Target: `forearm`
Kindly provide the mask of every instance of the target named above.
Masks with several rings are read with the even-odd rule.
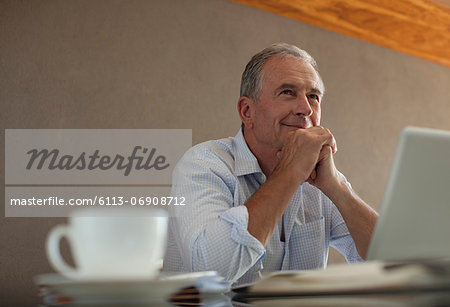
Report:
[[[341,182],[339,186],[334,189],[334,191],[325,193],[336,206],[341,214],[354,241],[358,252],[361,257],[365,259],[366,258],[370,242],[378,216],[378,214],[357,195],[350,186],[348,186],[345,182]]]
[[[248,232],[261,242],[265,247],[272,236],[274,230],[280,220],[299,184],[295,181],[291,180],[286,172],[274,172],[260,188],[244,205],[247,206],[249,215]]]

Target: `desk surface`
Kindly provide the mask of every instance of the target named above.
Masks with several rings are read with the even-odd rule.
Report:
[[[191,299],[184,301],[180,300],[175,304],[168,302],[119,302],[103,303],[99,305],[94,303],[90,304],[70,304],[64,305],[59,304],[56,306],[96,306],[108,307],[117,306],[146,307],[151,306],[155,307],[184,306],[239,307],[291,307],[296,306],[323,307],[327,306],[350,307],[355,307],[359,306],[370,307],[380,306],[385,307],[425,307],[435,306],[437,307],[450,306],[450,290],[448,291],[405,292],[401,293],[353,295],[314,296],[294,297],[250,299],[246,301],[241,299],[235,301],[232,294],[224,295],[213,295],[202,300]],[[49,303],[44,303],[37,306],[55,306]]]
[[[232,302],[232,306],[246,306],[265,307],[274,306],[278,307],[307,306],[348,306],[352,307],[360,306],[369,307],[373,306],[400,307],[450,306],[450,291],[446,292],[442,291],[434,292],[410,292],[391,294],[377,294],[355,295],[329,296],[296,297],[276,298],[267,298],[250,300],[246,303]]]

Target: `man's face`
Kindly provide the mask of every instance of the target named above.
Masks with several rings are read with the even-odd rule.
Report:
[[[288,132],[293,130],[309,128],[320,124],[321,108],[320,104],[323,93],[323,86],[318,75],[312,66],[305,61],[292,57],[273,57],[266,62],[263,68],[263,81],[262,90],[259,101],[251,103],[252,127],[251,129],[255,140],[260,147],[271,150],[280,150],[285,142]]]

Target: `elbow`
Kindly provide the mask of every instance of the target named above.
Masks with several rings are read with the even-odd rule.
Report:
[[[235,282],[257,263],[260,258],[255,256],[255,252],[250,250],[250,248],[232,241],[231,239],[224,242],[220,242],[217,240],[207,240],[206,234],[202,233],[195,241],[190,250],[190,267],[192,272],[209,271],[215,271],[227,281],[231,283]]]

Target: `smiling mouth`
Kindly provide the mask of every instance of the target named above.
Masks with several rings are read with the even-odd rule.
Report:
[[[299,116],[295,118],[287,118],[283,119],[286,121],[281,121],[280,123],[285,126],[294,129],[305,129],[309,128],[313,126],[312,122],[310,119],[310,118],[303,116]]]
[[[308,128],[308,125],[302,124],[281,124],[287,127],[288,127],[296,129],[304,129]]]

